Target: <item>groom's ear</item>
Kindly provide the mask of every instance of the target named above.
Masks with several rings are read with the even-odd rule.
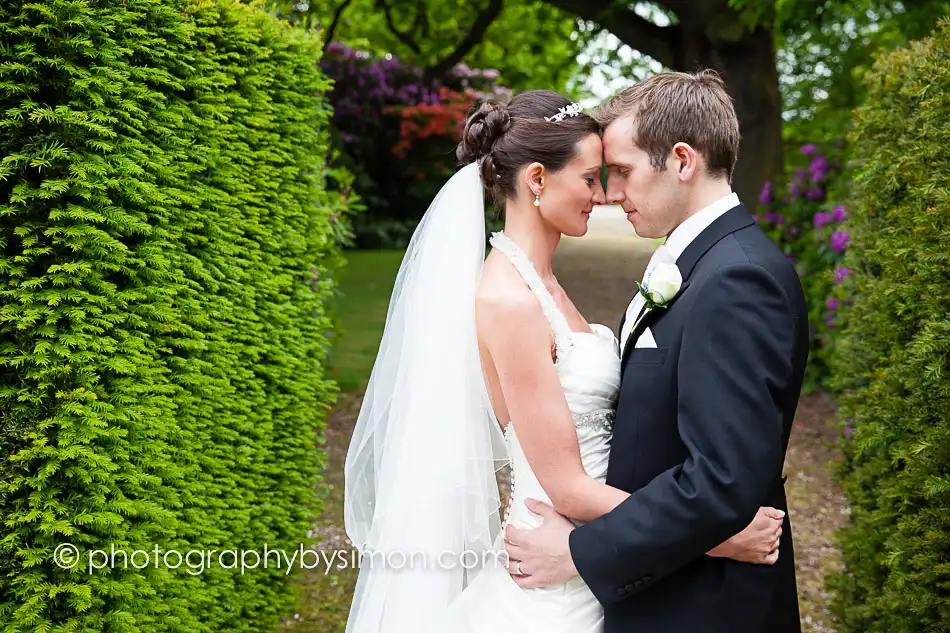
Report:
[[[671,155],[678,176],[680,180],[685,182],[691,180],[694,175],[698,170],[699,157],[696,150],[686,143],[680,142],[675,144],[672,150]]]

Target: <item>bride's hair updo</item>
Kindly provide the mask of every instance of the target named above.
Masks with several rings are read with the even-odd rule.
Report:
[[[521,167],[532,162],[539,162],[552,171],[558,171],[577,155],[577,143],[600,130],[595,120],[586,114],[563,118],[559,121],[548,121],[544,118],[553,116],[572,102],[556,92],[545,90],[535,90],[518,94],[507,104],[493,100],[482,103],[468,119],[456,153],[462,165],[481,159],[480,174],[488,198],[499,212],[503,211],[506,199],[515,197],[517,191],[516,176]]]

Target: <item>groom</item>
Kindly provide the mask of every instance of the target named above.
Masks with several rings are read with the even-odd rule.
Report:
[[[739,147],[739,129],[732,102],[718,76],[706,71],[698,74],[663,73],[620,93],[601,108],[608,178],[607,201],[622,206],[640,237],[668,238],[652,257],[643,281],[649,292],[651,274],[664,269],[665,286],[670,287],[670,264],[678,268],[682,281],[677,294],[662,307],[635,297],[621,322],[622,380],[606,483],[633,494],[611,512],[578,528],[545,505],[534,501],[530,509],[544,516],[544,525],[536,530],[507,529],[509,558],[520,560],[523,574],[512,577],[525,588],[561,583],[579,574],[605,609],[605,633],[801,633],[791,536],[786,513],[776,565],[754,565],[704,554],[747,526],[761,505],[787,510],[782,467],[803,378],[808,346],[807,310],[800,281],[792,265],[760,229],[729,187]]]

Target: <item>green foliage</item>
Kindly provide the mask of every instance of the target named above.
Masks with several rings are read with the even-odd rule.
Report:
[[[870,70],[875,52],[881,49],[895,49],[929,33],[939,19],[950,14],[950,2],[945,0],[781,0],[776,3],[775,19],[778,50],[778,68],[783,77],[783,112],[787,123],[783,131],[791,149],[808,142],[831,143],[843,138],[850,126],[852,110],[866,99],[865,74]],[[764,0],[740,0],[753,5],[765,4]]]
[[[335,0],[331,2],[301,2],[297,0],[271,0],[282,16],[295,20],[307,16],[327,30],[339,8],[343,7],[332,39],[379,55],[392,54],[404,61],[425,68],[432,67],[458,48],[476,23],[479,14],[490,5],[489,0],[389,0],[382,2],[375,0]],[[499,69],[503,84],[517,91],[541,88],[565,90],[571,77],[582,71],[577,60],[585,42],[577,35],[577,20],[573,15],[540,0],[504,0],[501,11],[463,60],[469,67]]]
[[[242,570],[221,568],[233,561],[222,550],[296,549],[320,507],[323,452],[317,444],[336,387],[323,374],[333,276],[340,263],[330,216],[340,213],[347,196],[325,192],[329,84],[318,70],[319,41],[255,9],[229,0],[7,1],[0,3],[0,356],[0,632],[41,631],[180,632],[269,631],[294,603],[283,563]],[[145,555],[88,574],[88,552],[112,549],[151,556],[140,569]],[[55,547],[71,542],[81,554],[77,567],[63,569],[52,560]],[[158,561],[170,549],[189,556],[185,561],[172,557]],[[208,560],[191,551],[218,550]]]
[[[841,630],[856,633],[935,633],[950,630],[950,382],[946,374],[950,357],[950,250],[950,144],[944,142],[950,135],[950,22],[944,22],[931,39],[904,50],[880,56],[868,78],[869,101],[857,111],[852,139],[858,164],[851,218],[852,240],[844,263],[855,271],[843,288],[854,300],[841,313],[842,332],[837,343],[833,367],[844,429],[844,459],[839,475],[852,510],[851,524],[841,535],[846,571],[833,578]]]

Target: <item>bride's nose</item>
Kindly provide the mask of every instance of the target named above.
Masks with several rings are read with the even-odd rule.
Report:
[[[606,203],[606,195],[604,190],[602,186],[598,185],[595,189],[591,199],[592,203],[596,205],[602,205]]]

